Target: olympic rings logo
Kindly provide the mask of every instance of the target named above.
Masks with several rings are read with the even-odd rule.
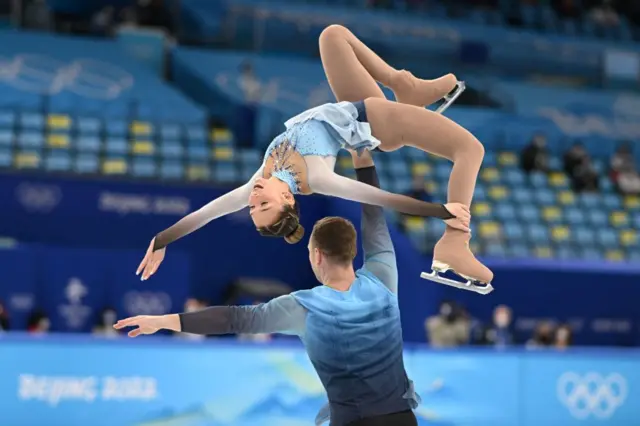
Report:
[[[573,417],[577,419],[586,419],[592,416],[601,419],[606,419],[611,417],[619,407],[623,405],[627,397],[628,387],[626,379],[618,373],[614,373],[604,376],[594,372],[590,372],[582,376],[574,372],[566,372],[559,377],[557,384],[557,394],[560,401],[566,406]]]
[[[134,79],[132,75],[123,69],[108,63],[92,59],[80,58],[67,63],[45,55],[27,54],[20,54],[12,58],[0,57],[0,81],[19,90],[42,95],[56,95],[66,90],[82,97],[103,100],[109,100],[117,98],[124,92],[132,87],[134,83]]]

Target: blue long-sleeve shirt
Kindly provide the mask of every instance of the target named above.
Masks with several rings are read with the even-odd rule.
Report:
[[[365,260],[363,267],[356,271],[356,279],[347,291],[341,291],[325,286],[295,292],[256,306],[220,306],[193,313],[181,314],[182,331],[201,334],[279,333],[298,335],[303,342],[309,357],[326,390],[329,403],[317,416],[316,425],[331,417],[331,426],[342,426],[359,419],[399,412],[415,408],[420,401],[404,369],[402,334],[397,296],[398,278],[395,254],[382,207],[362,205],[361,233]],[[379,185],[374,166],[357,170],[358,180],[375,186]]]

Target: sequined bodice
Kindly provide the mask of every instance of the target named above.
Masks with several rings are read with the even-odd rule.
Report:
[[[288,184],[291,192],[295,194],[299,193],[299,180],[297,174],[289,160],[291,153],[296,152],[302,156],[336,157],[341,147],[341,143],[331,134],[331,130],[325,126],[323,122],[315,120],[308,120],[295,125],[276,137],[269,146],[266,151],[264,159],[265,164],[270,155],[273,159],[274,168],[271,172],[271,175]]]

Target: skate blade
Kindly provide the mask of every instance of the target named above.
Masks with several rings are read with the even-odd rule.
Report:
[[[419,276],[423,279],[429,280],[438,283],[456,288],[474,292],[482,295],[486,295],[492,292],[494,289],[491,284],[478,284],[468,277],[460,276],[468,280],[466,282],[462,282],[441,276],[439,274],[447,272],[450,268],[446,268],[441,270],[432,267],[432,272],[428,273],[424,272]]]
[[[458,81],[456,85],[456,89],[452,93],[445,96],[444,99],[445,102],[438,108],[434,111],[441,114],[453,104],[456,100],[466,89],[466,85],[464,81]]]

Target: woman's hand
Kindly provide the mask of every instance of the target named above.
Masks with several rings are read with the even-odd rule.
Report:
[[[471,232],[470,227],[471,214],[468,207],[462,204],[456,203],[450,203],[444,205],[445,209],[455,217],[444,221],[449,226],[467,232]]]
[[[140,275],[142,271],[141,281],[147,280],[150,277],[155,273],[163,260],[165,255],[166,248],[159,249],[155,251],[153,250],[155,242],[155,237],[151,242],[145,255],[136,272],[136,275]]]

